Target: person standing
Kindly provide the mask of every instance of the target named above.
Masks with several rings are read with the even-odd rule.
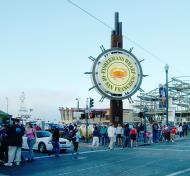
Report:
[[[137,147],[137,132],[136,128],[133,127],[130,131],[130,136],[131,144],[131,148],[133,148],[134,142],[136,147]]]
[[[33,147],[36,141],[36,132],[34,128],[33,128],[31,123],[28,123],[26,124],[25,133],[27,137],[27,142],[29,149],[29,153],[28,157],[29,156],[28,160],[31,161],[35,160],[34,159],[33,152]]]
[[[19,119],[15,119],[14,124],[8,129],[7,134],[8,151],[8,162],[3,165],[8,166],[12,166],[13,164],[14,161],[16,165],[20,165],[21,159],[21,149],[23,140],[22,139],[25,130],[23,126],[20,125],[20,121]]]
[[[184,135],[187,136],[188,126],[185,121],[182,127]]]
[[[184,137],[183,130],[181,122],[178,127],[178,130],[180,138],[183,137]]]
[[[112,151],[114,143],[115,131],[114,126],[115,125],[111,124],[110,125],[108,128],[108,135],[110,142],[108,148],[109,146],[109,150],[110,148]]]
[[[48,152],[48,155],[51,155],[53,152],[55,155],[55,157],[59,157],[60,149],[59,143],[60,133],[58,128],[55,128],[53,132],[51,141],[52,143],[53,148],[51,152]]]
[[[93,137],[92,146],[93,148],[96,147],[94,148],[99,147],[99,141],[100,133],[96,125],[94,128],[94,130],[92,135]]]
[[[7,126],[5,125],[3,125],[0,130],[0,162],[5,163],[9,162],[8,161],[8,152],[7,137]]]
[[[75,152],[76,155],[74,157],[76,160],[78,157],[78,151],[79,143],[81,136],[79,130],[75,129],[76,132],[75,133],[73,137],[72,136],[72,140],[74,148],[74,150],[73,148],[74,151],[73,156]]]
[[[176,131],[176,127],[173,127],[171,130],[171,142],[174,142],[175,138]]]
[[[125,139],[123,143],[123,148],[128,147],[130,147],[130,131],[129,124],[126,124],[125,126],[124,133]]]
[[[122,146],[122,128],[121,124],[118,124],[117,129],[116,127],[116,132],[117,144],[118,146]]]
[[[158,131],[159,127],[157,122],[154,122],[152,126],[153,134],[153,141],[154,143],[158,143]]]
[[[100,128],[100,132],[102,145],[103,146],[105,147],[107,144],[107,129],[106,125],[104,125]]]

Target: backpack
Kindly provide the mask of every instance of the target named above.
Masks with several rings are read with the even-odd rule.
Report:
[[[132,135],[136,135],[136,129],[134,127],[132,130],[131,128],[130,134]]]
[[[75,134],[73,130],[70,130],[68,134],[67,139],[70,141],[72,141],[74,136],[75,136]]]

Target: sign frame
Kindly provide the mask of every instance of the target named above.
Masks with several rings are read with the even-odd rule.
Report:
[[[137,92],[140,88],[142,81],[143,73],[142,68],[140,62],[136,57],[135,55],[128,51],[124,49],[120,48],[112,48],[107,50],[106,50],[99,55],[95,60],[92,67],[92,80],[93,84],[98,92],[104,97],[113,100],[121,100],[129,98]],[[129,58],[130,58],[130,61],[132,61],[135,68],[137,72],[136,75],[137,76],[136,81],[134,85],[130,87],[131,91],[127,92],[124,92],[124,91],[120,93],[113,92],[107,89],[106,88],[101,82],[100,77],[99,79],[100,71],[100,66],[103,60],[104,63],[106,59],[106,57],[110,58],[110,55],[115,55],[117,54],[124,55]],[[121,63],[120,65],[122,65]]]

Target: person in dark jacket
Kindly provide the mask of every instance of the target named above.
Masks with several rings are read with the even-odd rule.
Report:
[[[55,128],[53,133],[52,136],[52,140],[51,140],[53,147],[52,152],[49,152],[48,155],[51,155],[51,153],[55,153],[55,157],[59,157],[60,149],[59,143],[60,133],[58,128]]]
[[[7,137],[7,126],[5,125],[3,125],[0,130],[0,162],[4,163],[8,162],[8,152]]]
[[[125,139],[124,143],[123,148],[128,147],[130,147],[130,131],[129,124],[126,124],[125,126],[124,133]]]
[[[21,149],[23,140],[22,139],[25,130],[23,126],[20,125],[20,123],[19,119],[15,119],[14,123],[13,124],[7,131],[7,136],[8,152],[8,163],[3,164],[6,166],[12,166],[13,164],[14,161],[16,165],[20,165],[21,159]]]
[[[72,138],[73,147],[73,151],[72,154],[75,159],[79,158],[78,157],[78,150],[80,138],[81,138],[80,133],[76,128],[75,131],[73,134],[74,134]],[[75,157],[74,155],[75,153]]]
[[[93,136],[92,147],[92,149],[98,147],[99,147],[99,141],[100,133],[96,125],[94,128],[94,130],[92,136]]]

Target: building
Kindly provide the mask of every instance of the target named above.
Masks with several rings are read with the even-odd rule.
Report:
[[[60,107],[59,109],[61,117],[61,122],[68,123],[74,122],[78,121],[85,122],[85,113],[86,109],[84,108],[68,108]],[[90,110],[92,111],[89,114],[89,123],[93,122],[97,123],[98,122],[110,122],[110,110],[105,108],[99,109],[94,109],[96,108]],[[132,109],[123,109],[123,122],[130,122],[139,121],[139,119],[138,117],[134,118],[134,114]]]

